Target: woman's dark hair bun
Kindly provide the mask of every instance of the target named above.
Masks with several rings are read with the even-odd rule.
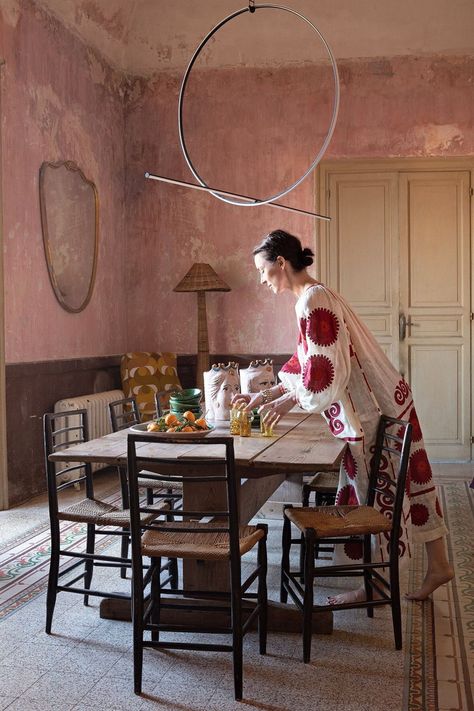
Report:
[[[307,267],[313,264],[313,258],[314,254],[312,250],[309,248],[304,248],[302,251],[302,261],[305,267]]]

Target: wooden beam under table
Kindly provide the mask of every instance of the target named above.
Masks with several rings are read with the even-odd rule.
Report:
[[[268,604],[268,630],[274,632],[290,632],[301,633],[303,616],[301,612],[293,605],[280,603],[269,599]],[[175,612],[169,608],[163,608],[160,613],[162,622],[166,624],[183,624],[183,617],[190,626],[209,628],[209,618],[198,610],[179,610]],[[131,604],[128,600],[104,598],[100,604],[100,618],[126,621],[131,621]],[[331,611],[324,610],[318,613],[314,613],[312,617],[312,631],[316,634],[331,634],[333,630],[333,615]],[[212,620],[216,626],[229,626],[229,615],[220,612],[218,613],[208,613],[213,615]],[[212,605],[214,601],[192,600],[193,605]],[[183,603],[183,599],[171,598],[166,601],[171,604]],[[247,608],[251,607],[251,602],[244,604]],[[253,628],[256,628],[256,620]]]

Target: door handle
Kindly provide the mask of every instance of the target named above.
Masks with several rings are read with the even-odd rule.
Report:
[[[406,318],[405,313],[400,313],[399,318],[399,340],[401,341],[405,340],[406,336],[406,331],[407,327],[415,327],[420,324],[413,322],[410,318]]]

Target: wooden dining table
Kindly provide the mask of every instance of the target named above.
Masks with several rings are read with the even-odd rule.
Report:
[[[244,525],[249,522],[284,481],[288,481],[293,485],[285,493],[293,491],[294,502],[299,503],[301,499],[301,485],[303,474],[337,469],[345,444],[331,435],[321,415],[312,415],[296,408],[280,420],[275,429],[272,437],[265,437],[258,431],[253,430],[250,437],[234,436],[234,447],[236,471],[241,481],[239,507],[240,524]],[[79,444],[71,446],[51,455],[50,460],[65,462],[77,461],[99,463],[116,466],[124,472],[127,466],[127,438],[134,430],[130,428]],[[221,445],[212,446],[212,438],[229,434],[229,424],[225,422],[214,423],[214,429],[207,436],[210,445],[205,447],[196,446],[191,439],[175,444],[162,444],[157,436],[151,442],[137,443],[137,450],[141,455],[181,459],[184,465],[187,458],[203,457],[207,458],[222,457]],[[222,564],[186,561],[183,570],[183,587],[190,591],[198,589],[216,589],[217,581],[228,579],[221,569]],[[301,630],[301,616],[292,605],[284,605],[271,601],[269,612],[269,629]],[[199,485],[193,484],[189,490],[183,487],[184,508],[195,510],[202,495],[206,497],[206,507],[214,508],[210,500],[208,487],[199,492]],[[129,617],[130,612],[121,600],[104,599],[101,604],[101,616],[123,619]],[[332,632],[332,613],[325,611],[314,616],[313,628],[315,632]]]

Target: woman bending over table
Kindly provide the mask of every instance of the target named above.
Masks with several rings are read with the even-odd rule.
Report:
[[[290,289],[297,299],[295,308],[299,329],[297,350],[278,374],[282,382],[262,393],[235,396],[234,401],[245,401],[247,409],[260,406],[261,415],[268,424],[274,424],[296,404],[310,413],[321,413],[333,435],[346,441],[347,446],[341,463],[336,505],[355,505],[365,502],[370,466],[380,414],[409,421],[413,427],[400,544],[400,556],[409,554],[408,526],[410,521],[415,540],[425,543],[428,563],[425,577],[420,589],[406,595],[410,600],[424,600],[438,587],[452,579],[455,574],[447,559],[444,538],[447,533],[410,388],[391,363],[370,332],[342,297],[309,275],[307,269],[313,262],[313,252],[308,248],[303,248],[298,238],[282,230],[276,230],[268,235],[253,251],[255,265],[260,275],[260,283],[269,286],[276,295]],[[358,544],[337,546],[338,559],[358,560],[362,556]],[[364,587],[330,598],[331,603],[343,603],[365,599]],[[384,559],[387,541],[382,536],[375,542],[378,557]]]

